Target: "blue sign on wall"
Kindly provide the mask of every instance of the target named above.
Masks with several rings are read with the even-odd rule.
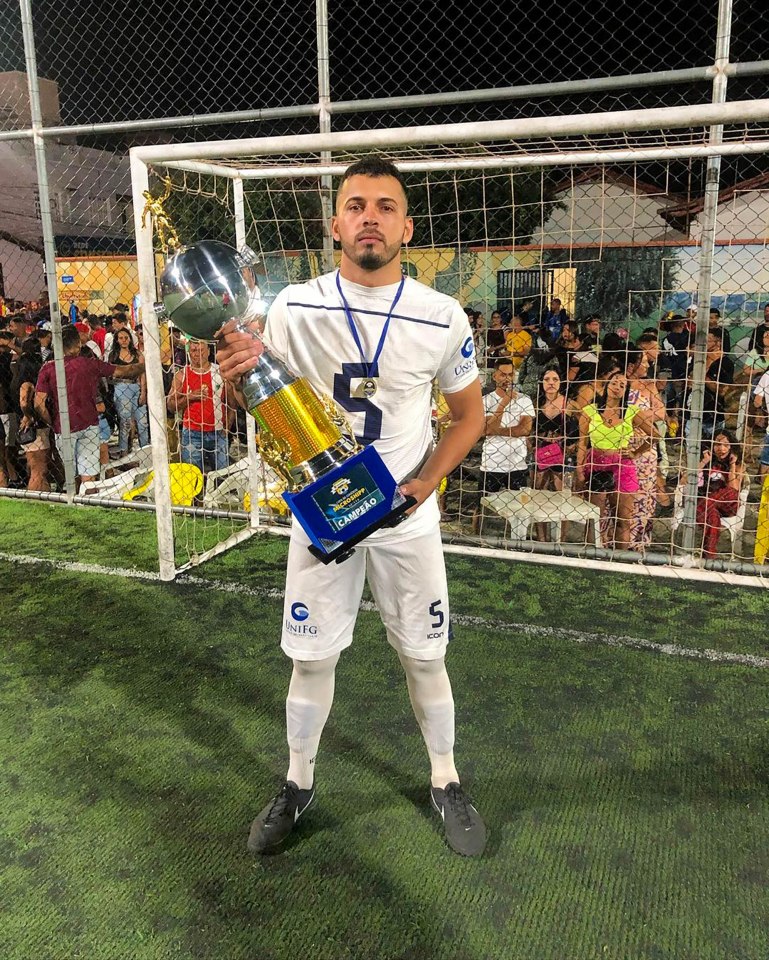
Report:
[[[72,275],[66,275],[62,276],[61,281],[64,284],[72,284],[74,281],[74,276]]]

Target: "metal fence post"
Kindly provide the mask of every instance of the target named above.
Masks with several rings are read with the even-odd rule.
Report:
[[[76,479],[66,384],[60,311],[57,286],[55,241],[51,213],[45,142],[41,132],[42,119],[31,7],[31,0],[20,0],[20,8],[30,106],[30,110],[43,238],[46,285],[48,293],[57,388],[57,401],[61,432],[59,436],[60,450],[65,472],[65,488],[69,503],[73,501],[76,491]]]
[[[705,377],[707,369],[706,359],[713,262],[716,236],[721,164],[721,155],[715,155],[707,159],[703,210],[701,218],[701,244],[698,298],[690,413],[686,446],[686,467],[687,479],[684,496],[683,535],[682,545],[686,554],[691,556],[696,548],[696,518],[699,464],[702,436]],[[732,0],[720,0],[719,5],[712,103],[726,103],[727,69],[729,57],[732,21]],[[715,125],[710,128],[709,144],[714,145],[722,144],[724,125]]]
[[[319,133],[327,133],[331,131],[330,90],[329,38],[328,23],[328,0],[316,0],[317,59],[318,65],[319,123]],[[333,181],[331,175],[324,175],[320,177],[321,187],[320,194],[322,215],[323,245],[323,272],[331,271],[334,266],[334,245],[330,225],[330,220],[333,213]],[[332,157],[331,152],[325,151],[321,153],[321,163],[330,164]]]

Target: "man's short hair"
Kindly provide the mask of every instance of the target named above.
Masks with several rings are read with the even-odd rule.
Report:
[[[723,341],[723,331],[719,328],[708,330],[707,336],[717,339],[722,345]]]
[[[114,322],[115,321],[121,322],[127,325],[128,323],[128,319],[126,313],[120,312],[116,312],[112,318]]]
[[[497,359],[494,366],[495,370],[499,369],[503,366],[513,366],[512,358],[508,357],[502,357]]]
[[[62,347],[65,349],[70,348],[76,345],[80,348],[80,334],[74,325],[67,325],[62,330]]]
[[[713,314],[720,319],[721,315],[721,314],[719,309],[715,307],[711,307],[709,312],[712,316]]]
[[[638,337],[636,341],[637,345],[645,344],[650,343],[658,343],[658,337],[656,333],[652,332],[644,332]]]
[[[393,162],[379,155],[370,155],[350,165],[345,171],[339,184],[339,191],[346,180],[358,175],[376,178],[383,177],[391,177],[397,180],[403,190],[408,209],[408,191],[405,179]]]

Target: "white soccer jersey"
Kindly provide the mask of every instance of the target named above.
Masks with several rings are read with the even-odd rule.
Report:
[[[334,271],[304,284],[287,286],[277,297],[269,311],[263,337],[268,348],[293,371],[307,378],[318,392],[328,394],[347,415],[356,436],[362,443],[373,443],[396,480],[402,482],[416,470],[431,446],[431,385],[435,377],[444,395],[462,390],[479,377],[468,319],[457,301],[407,277],[393,314],[376,369],[367,373],[366,364],[371,364],[399,285],[369,288],[338,278],[361,342],[363,360],[350,328]],[[437,523],[438,509],[432,496],[399,530],[416,536],[428,521]],[[360,390],[368,376],[376,382],[376,392],[368,398]],[[371,536],[388,535],[386,529]],[[421,514],[422,524],[414,523]]]

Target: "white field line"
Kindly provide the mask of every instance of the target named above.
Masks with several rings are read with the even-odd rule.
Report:
[[[530,624],[504,622],[475,616],[451,614],[454,625],[478,627],[508,632],[512,635],[544,636],[568,639],[578,644],[597,644],[641,650],[671,656],[715,663],[732,664],[763,668],[769,667],[769,657],[705,649],[687,648],[674,643],[660,643],[632,636],[582,632],[575,630]],[[70,561],[54,560],[0,552],[0,561],[22,565],[45,565],[64,572],[123,577],[149,582],[161,583],[159,573]],[[284,590],[248,587],[240,583],[204,578],[189,574],[180,574],[174,582],[205,589],[262,599],[284,600]],[[363,600],[359,608],[366,611],[377,611],[375,603]]]

